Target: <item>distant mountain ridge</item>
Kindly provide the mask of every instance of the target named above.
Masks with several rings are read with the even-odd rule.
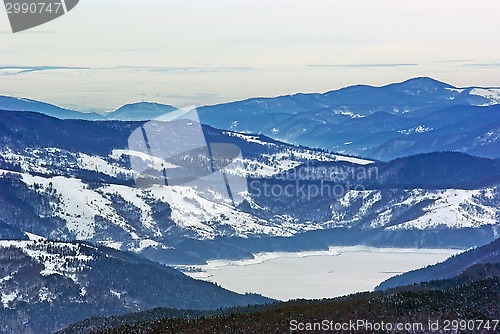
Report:
[[[477,87],[459,88],[430,78],[422,77],[379,87],[356,85],[324,93],[299,94],[269,98],[257,98],[197,108],[202,123],[221,129],[261,134],[286,142],[352,155],[384,160],[389,160],[408,155],[438,151],[457,151],[489,158],[500,158],[500,88],[481,88]],[[66,119],[115,120],[150,120],[169,112],[175,107],[158,103],[142,102],[127,105],[107,114],[84,114],[29,100],[0,97],[0,110],[31,110]]]
[[[133,121],[144,121],[154,119],[173,111],[178,109],[173,106],[156,103],[148,102],[140,102],[138,103],[127,104],[114,111],[110,113],[105,114],[106,119],[112,120]]]
[[[19,111],[29,111],[36,112],[61,119],[70,119],[93,120],[103,120],[106,118],[101,115],[96,113],[86,113],[63,108],[47,103],[25,98],[19,98],[7,96],[0,96],[0,110]]]
[[[493,158],[497,158],[500,151],[499,116],[500,88],[467,88],[459,89],[447,84],[428,78],[415,78],[404,82],[378,87],[361,85],[348,87],[322,94],[298,94],[273,98],[259,98],[199,108],[200,116],[203,122],[217,128],[264,134],[276,139],[307,146],[323,148],[332,151],[383,160],[389,160],[412,154],[451,150]],[[455,117],[453,113],[458,108],[461,114],[451,127]],[[441,117],[442,110],[449,110]]]

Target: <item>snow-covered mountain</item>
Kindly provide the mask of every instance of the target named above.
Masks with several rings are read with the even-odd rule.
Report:
[[[166,307],[182,309],[211,309],[269,302],[269,299],[256,295],[239,295],[207,282],[197,281],[188,277],[174,269],[105,247],[97,247],[83,243],[67,243],[46,241],[38,239],[33,241],[0,241],[0,333],[52,333],[72,323],[94,316],[122,314],[159,307]]]
[[[28,233],[55,240],[83,240],[137,253],[154,260],[167,263],[201,262],[210,258],[251,256],[251,252],[291,247],[295,249],[320,248],[336,242],[373,244],[391,246],[474,246],[490,241],[497,235],[500,203],[500,169],[497,161],[455,153],[437,153],[400,159],[387,163],[370,161],[282,143],[264,136],[222,131],[206,126],[202,128],[209,143],[230,143],[242,149],[241,164],[227,170],[227,174],[248,178],[248,193],[242,194],[245,200],[234,208],[214,193],[182,185],[167,186],[137,187],[134,181],[135,170],[131,169],[127,138],[142,122],[91,122],[76,120],[60,120],[35,113],[19,112],[2,112],[0,120],[0,239],[28,239]],[[195,165],[202,166],[206,164],[197,153],[179,158],[192,160]],[[192,123],[178,120],[176,127],[188,133]]]

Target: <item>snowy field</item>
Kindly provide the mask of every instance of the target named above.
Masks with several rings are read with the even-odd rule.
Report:
[[[326,251],[291,253],[266,253],[256,254],[254,259],[238,261],[227,261],[219,260],[211,261],[206,265],[197,267],[199,272],[185,272],[192,277],[214,282],[230,290],[242,293],[253,292],[277,299],[284,300],[299,298],[311,299],[316,298],[329,298],[362,291],[370,291],[381,282],[390,277],[404,272],[440,262],[452,255],[461,251],[450,249],[404,249],[376,248],[356,246],[354,247],[333,247]]]

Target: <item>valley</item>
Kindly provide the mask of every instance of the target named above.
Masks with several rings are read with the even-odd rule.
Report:
[[[3,265],[0,280],[0,332],[13,333],[50,333],[93,316],[112,316],[144,311],[149,320],[148,309],[162,308],[161,314],[181,315],[175,326],[184,326],[182,318],[195,314],[216,315],[251,304],[269,304],[287,308],[279,300],[338,298],[383,287],[397,288],[399,280],[412,283],[412,274],[425,279],[413,279],[416,285],[434,279],[451,279],[477,265],[472,284],[496,286],[494,265],[498,262],[497,242],[482,252],[489,256],[454,268],[453,277],[412,273],[467,250],[494,242],[498,238],[500,210],[500,174],[497,88],[458,89],[428,78],[418,78],[382,87],[356,86],[323,94],[306,94],[235,102],[183,111],[170,106],[147,102],[127,105],[108,115],[85,114],[32,100],[0,97],[0,260]],[[393,315],[394,309],[375,291],[367,298]],[[473,294],[472,298],[491,303],[487,296]],[[455,299],[455,291],[444,289],[442,293]],[[490,317],[496,314],[487,306],[482,312]],[[424,286],[424,295],[435,290]],[[352,296],[362,309],[365,303]],[[249,122],[258,114],[259,122]],[[372,104],[358,104],[359,99]]]

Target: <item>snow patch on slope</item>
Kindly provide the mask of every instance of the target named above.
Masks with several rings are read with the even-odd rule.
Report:
[[[95,235],[95,217],[100,216],[111,221],[116,225],[129,232],[134,238],[138,238],[133,229],[113,208],[112,203],[79,179],[60,177],[46,178],[23,173],[21,175],[24,182],[37,191],[34,184],[43,186],[43,191],[54,191],[59,197],[60,203],[54,211],[55,215],[66,221],[68,229],[76,236],[78,240],[91,240]]]
[[[289,236],[291,235],[284,226],[268,226],[267,222],[249,214],[238,210],[224,203],[211,201],[203,196],[194,189],[190,187],[180,186],[153,186],[150,190],[156,199],[168,199],[172,212],[172,218],[178,226],[196,232],[202,239],[212,239],[221,234],[220,230],[224,230],[224,226],[233,230],[236,235],[243,237],[262,234],[278,236]]]
[[[483,106],[488,106],[498,104],[500,104],[500,88],[474,88],[470,91],[470,95],[474,95],[482,97],[488,100],[490,101],[480,105]]]
[[[386,228],[389,230],[408,229],[416,229],[420,230],[429,229],[440,227],[453,228],[475,228],[486,225],[494,225],[498,223],[497,217],[499,209],[483,205],[477,202],[477,197],[481,191],[479,190],[464,190],[448,189],[434,192],[435,200],[433,204],[424,209],[424,214],[416,219],[394,226]]]
[[[423,133],[434,130],[431,128],[421,125],[420,125],[413,128],[404,130],[400,130],[397,132],[403,134],[408,135],[418,133]]]
[[[120,174],[127,177],[133,177],[134,175],[132,171],[128,169],[114,165],[110,164],[109,162],[98,156],[91,156],[83,153],[79,153],[77,159],[78,167],[86,170],[93,171],[105,174],[111,176],[116,177]]]
[[[120,176],[126,178],[133,178],[135,174],[132,170],[125,168],[111,162],[106,161],[104,157],[97,156],[93,156],[83,153],[74,153],[56,148],[49,148],[37,149],[27,148],[22,152],[15,152],[8,148],[4,148],[0,153],[0,157],[5,161],[11,164],[19,166],[22,172],[49,175],[54,175],[58,169],[77,169],[99,173],[114,177]],[[118,158],[121,156],[117,154],[113,156]]]
[[[332,206],[332,220],[324,225],[329,226],[347,226],[366,219],[369,228],[384,228],[388,230],[415,229],[419,230],[439,228],[448,228],[452,229],[465,228],[476,228],[481,226],[494,225],[498,224],[498,218],[500,214],[500,209],[492,205],[487,205],[480,201],[480,197],[486,197],[489,193],[493,197],[494,189],[490,188],[479,190],[465,190],[459,189],[437,190],[426,190],[420,189],[406,190],[395,198],[383,198],[381,190],[369,190],[363,191],[351,190],[339,199],[338,206]],[[392,226],[389,224],[403,212],[414,209],[419,206],[422,212],[414,212],[418,217]]]
[[[239,138],[251,143],[254,143],[259,144],[265,146],[276,146],[274,143],[266,142],[259,139],[259,136],[255,135],[251,135],[240,133],[235,132],[231,132],[227,131],[229,132],[223,132],[229,136]]]
[[[86,293],[86,282],[78,280],[78,273],[84,270],[91,269],[91,262],[96,260],[94,256],[89,255],[98,248],[88,245],[80,245],[69,243],[42,241],[8,241],[2,240],[0,243],[0,253],[3,249],[10,248],[16,248],[37,263],[41,264],[44,267],[37,273],[41,276],[50,276],[55,275],[64,277],[69,279],[79,286],[80,290],[80,295],[84,296]],[[4,308],[10,308],[12,302],[16,301],[33,302],[33,299],[27,299],[27,294],[18,291],[18,285],[8,284],[19,271],[15,271],[8,276],[0,279],[0,300]],[[58,298],[58,293],[53,291],[48,284],[40,288],[35,293],[36,300],[43,302],[50,302]]]

